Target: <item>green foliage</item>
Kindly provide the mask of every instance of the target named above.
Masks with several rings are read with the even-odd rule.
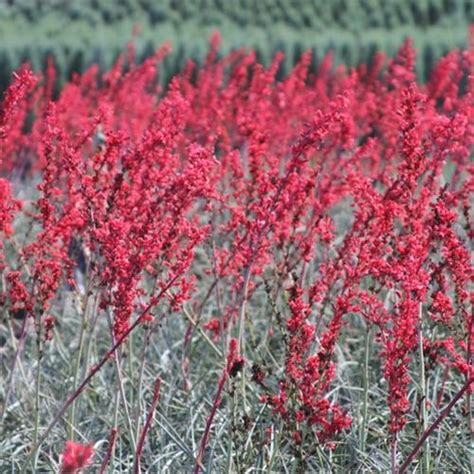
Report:
[[[200,62],[206,51],[209,34],[216,29],[221,30],[223,37],[223,52],[242,46],[253,46],[259,57],[269,61],[275,49],[283,49],[287,54],[287,66],[291,66],[300,50],[313,48],[321,58],[329,47],[333,48],[336,63],[354,64],[369,60],[373,51],[380,48],[391,54],[407,36],[412,36],[421,58],[419,73],[424,78],[443,52],[466,44],[468,23],[474,22],[474,0],[190,0],[0,0],[0,89],[4,89],[12,70],[28,59],[36,69],[45,64],[47,56],[54,55],[62,81],[78,69],[83,70],[94,60],[103,68],[108,68],[130,39],[134,25],[139,24],[142,30],[135,41],[139,58],[159,47],[164,41],[171,41],[173,47],[172,60],[166,62],[167,71],[161,71],[166,78],[173,75],[189,56]]]

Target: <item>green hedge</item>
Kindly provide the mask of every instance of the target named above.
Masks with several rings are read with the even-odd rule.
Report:
[[[253,47],[264,62],[268,62],[276,49],[283,49],[287,56],[284,68],[289,69],[300,52],[308,48],[314,49],[316,63],[329,49],[333,49],[336,62],[350,65],[369,60],[374,50],[382,50],[392,55],[406,36],[412,36],[419,53],[418,73],[424,78],[435,60],[450,49],[466,45],[468,25],[474,21],[474,0],[19,0],[0,0],[0,88],[4,88],[10,77],[11,71],[28,59],[37,71],[44,67],[48,56],[53,55],[62,80],[76,71],[82,71],[92,62],[97,62],[103,68],[109,67],[130,38],[133,25],[140,24],[141,32],[135,41],[139,58],[143,58],[166,40],[172,41],[174,53],[166,61],[162,70],[162,79],[166,80],[180,68],[188,57],[201,60],[207,49],[209,35],[217,28],[222,32],[222,53],[240,46]]]

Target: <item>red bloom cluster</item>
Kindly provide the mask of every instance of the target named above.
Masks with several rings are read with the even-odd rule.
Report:
[[[83,468],[90,464],[91,459],[94,453],[92,445],[83,445],[70,441],[66,441],[65,449],[62,455],[61,474],[76,474]]]
[[[289,304],[292,315],[287,322],[287,329],[290,337],[288,341],[285,377],[279,384],[280,390],[278,394],[271,396],[265,395],[262,399],[271,405],[276,413],[280,414],[293,432],[295,441],[300,443],[303,429],[301,424],[306,423],[310,427],[317,427],[316,435],[319,442],[330,440],[340,431],[350,426],[351,420],[340,406],[329,401],[325,396],[334,377],[334,365],[332,358],[334,354],[335,344],[342,326],[342,317],[349,311],[354,311],[343,297],[339,297],[334,308],[334,315],[326,331],[322,334],[319,349],[315,354],[310,354],[310,349],[314,342],[316,330],[316,326],[308,321],[311,312],[310,307],[303,299],[303,291],[296,286],[291,289],[292,293]],[[264,386],[262,376],[259,384]]]
[[[4,240],[13,234],[13,230],[12,224],[15,212],[17,212],[21,207],[20,202],[13,198],[9,181],[0,177],[0,238],[1,236],[0,245],[0,272],[5,268],[3,253],[4,251]]]
[[[375,330],[378,353],[383,359],[392,434],[404,428],[409,410],[410,369],[420,340],[464,376],[472,369],[470,360],[474,339],[469,293],[473,273],[467,242],[473,237],[472,216],[474,121],[474,51],[453,51],[438,62],[427,85],[417,83],[414,70],[416,53],[408,40],[390,61],[378,54],[371,67],[362,65],[356,69],[333,68],[329,54],[314,75],[310,70],[312,52],[306,52],[286,78],[277,80],[283,55],[277,54],[268,68],[258,63],[254,53],[241,50],[218,59],[216,36],[202,69],[191,63],[162,90],[156,85],[157,66],[169,48],[165,47],[139,66],[131,55],[121,57],[110,71],[100,77],[96,65],[64,86],[57,99],[51,100],[52,67],[43,83],[24,68],[17,74],[2,103],[0,118],[1,171],[25,180],[39,180],[36,194],[21,207],[12,195],[8,180],[0,179],[0,231],[6,243],[14,233],[12,223],[15,214],[31,224],[0,264],[7,285],[2,296],[10,311],[22,309],[41,315],[50,331],[62,290],[94,291],[100,301],[99,311],[112,313],[115,337],[125,334],[133,319],[152,320],[154,311],[180,311],[185,302],[205,329],[229,341],[238,323],[244,336],[246,323],[264,287],[283,322],[285,370],[271,390],[260,368],[254,377],[274,411],[284,418],[299,440],[301,424],[306,423],[321,441],[328,440],[351,423],[344,407],[328,396],[337,365],[336,348],[350,313],[357,313]],[[232,343],[223,379],[243,371],[244,350]],[[33,119],[32,127],[23,127],[28,113]]]

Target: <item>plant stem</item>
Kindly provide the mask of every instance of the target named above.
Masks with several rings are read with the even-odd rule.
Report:
[[[391,470],[392,474],[398,474],[397,467],[397,436],[396,432],[393,436],[391,446]]]
[[[133,470],[134,474],[140,474],[140,461],[147,433],[151,425],[152,419],[158,403],[161,383],[161,379],[158,377],[155,382],[152,403],[144,426],[138,442],[135,454],[134,462],[134,466]]]
[[[114,417],[114,421],[113,426],[116,427],[118,426],[118,418],[120,403],[120,397],[118,393],[117,392],[115,396]],[[116,440],[113,441],[115,441],[112,447],[110,455],[110,457],[113,467],[115,464],[115,456],[116,444]],[[118,429],[117,432],[118,434]]]
[[[244,356],[245,342],[244,338],[245,328],[245,318],[248,288],[251,272],[251,263],[247,268],[245,273],[243,286],[242,293],[242,299],[240,309],[238,330],[238,334],[239,350],[242,357]]]
[[[248,291],[249,282],[250,280],[252,263],[250,263],[246,270],[243,286],[242,302],[241,302],[239,319],[238,334],[238,343],[240,355],[244,358],[245,354],[245,320]],[[246,381],[245,372],[246,371],[242,370],[241,377],[241,382],[242,396],[244,407],[244,412],[246,407]]]
[[[89,336],[86,341],[85,357],[83,365],[83,368],[81,372],[81,378],[84,378],[87,373],[89,363],[91,356],[93,337],[99,315],[98,307],[99,305],[99,294],[97,293],[94,300],[93,309],[91,315],[91,320]]]
[[[422,447],[426,439],[435,431],[438,426],[449,413],[455,404],[461,399],[464,394],[469,388],[472,383],[474,383],[474,376],[469,378],[463,386],[451,401],[446,407],[438,416],[431,426],[424,432],[418,440],[414,447],[400,468],[397,474],[403,474],[414,459],[419,451]]]
[[[183,308],[183,313],[188,320],[190,322],[194,329],[197,329],[211,349],[217,354],[219,358],[224,358],[224,354],[214,343],[206,333],[199,325],[198,319],[194,319],[183,304],[182,310]]]
[[[87,320],[89,303],[89,284],[87,290],[83,308],[81,326],[79,340],[79,344],[77,352],[76,361],[74,372],[73,381],[73,387],[76,387],[78,380],[83,348],[84,344],[84,336],[87,324]],[[75,421],[76,401],[72,402],[71,410],[69,420],[69,439],[74,440],[74,427]]]
[[[228,370],[226,366],[222,375],[219,381],[216,396],[209,415],[207,420],[203,436],[201,440],[199,451],[196,460],[195,465],[194,474],[199,474],[202,466],[202,462],[209,435],[213,420],[220,402],[222,393],[226,382],[228,377]]]
[[[14,357],[7,384],[6,394],[5,395],[4,402],[1,408],[0,421],[3,425],[4,418],[6,411],[9,397],[11,392],[13,381],[13,376],[20,353],[25,341],[27,332],[28,320],[29,316],[26,314],[23,319],[20,337],[15,351]],[[10,324],[10,329],[12,336],[13,341],[13,330]]]
[[[99,474],[104,474],[110,461],[115,445],[116,438],[117,432],[117,428],[113,427],[111,431],[109,437],[108,444],[108,448],[105,456],[101,465],[100,472]]]
[[[362,419],[360,435],[360,448],[362,452],[365,450],[366,439],[367,435],[367,426],[368,404],[368,390],[369,382],[368,384],[369,374],[370,336],[370,328],[368,325],[367,329],[365,339],[364,365],[363,378],[363,398]]]
[[[99,363],[92,367],[87,375],[77,388],[72,392],[56,414],[42,435],[34,442],[31,450],[28,455],[21,471],[22,473],[26,472],[26,467],[35,454],[38,448],[47,437],[54,427],[77,397],[81,394],[90,381],[103,366],[114,354],[117,349],[125,340],[128,336],[141,322],[141,316],[140,316],[117,341],[113,346],[102,358]],[[148,308],[141,314],[145,314],[150,309]]]
[[[136,402],[135,424],[136,430],[136,439],[139,439],[140,423],[140,418],[142,402],[142,395],[143,379],[145,366],[146,356],[151,334],[151,328],[147,326],[145,336],[145,341],[143,345],[143,348],[141,360],[137,391]]]
[[[419,309],[420,321],[419,336],[420,370],[421,401],[421,408],[422,422],[423,432],[427,431],[428,425],[428,416],[426,408],[427,395],[426,386],[426,380],[424,362],[423,337],[422,305],[420,302]],[[430,471],[430,451],[428,439],[425,446],[423,449],[423,462],[422,471],[424,474],[428,474]]]
[[[472,404],[471,396],[471,392],[472,391],[468,390],[467,397],[467,405],[468,415],[467,419],[468,423],[468,429],[470,437],[471,449],[472,451],[474,448],[474,424]],[[474,305],[471,308],[471,316],[469,324],[468,332],[467,357],[466,357],[468,366],[472,368],[472,336],[474,328]],[[474,454],[470,456],[471,466],[471,472],[474,472]],[[469,376],[467,374],[466,378]]]
[[[71,395],[66,400],[52,420],[41,437],[34,443],[30,452],[27,457],[25,462],[20,473],[25,473],[27,466],[41,444],[45,440],[56,424],[61,418],[69,407],[82,392],[94,376],[111,357],[114,356],[117,349],[127,338],[132,331],[142,323],[143,316],[147,314],[153,306],[155,306],[161,297],[173,284],[180,275],[178,272],[166,285],[159,293],[156,297],[152,298],[146,308],[142,311],[140,315],[118,339],[112,347],[102,358],[98,363],[91,368],[81,383]]]
[[[40,394],[41,374],[42,366],[43,350],[42,343],[41,339],[42,335],[41,313],[38,313],[37,322],[37,365],[35,385],[35,411],[34,426],[33,441],[33,445],[37,445],[40,417]],[[36,471],[37,461],[36,455],[33,459],[33,470]]]
[[[128,407],[127,399],[125,393],[122,374],[121,355],[121,351],[117,351],[117,353],[113,356],[116,373],[119,392],[124,408],[125,417],[127,422],[129,433],[131,443],[134,451],[136,448],[136,441],[132,423]],[[108,312],[112,343],[115,343],[115,338],[113,330],[113,325],[112,316]]]
[[[129,380],[132,381],[134,372],[133,367],[134,344],[133,341],[134,334],[132,333],[128,339],[127,344],[128,342],[128,356],[127,358],[128,362]],[[130,407],[134,407],[135,397],[133,382],[129,386],[129,390],[128,399],[130,403]],[[123,363],[124,367],[126,365],[127,360]],[[123,368],[125,375],[126,375],[125,367]],[[136,436],[135,439],[139,439]]]
[[[448,379],[449,372],[450,370],[449,365],[446,365],[445,369],[444,369],[441,383],[441,387],[438,391],[436,403],[436,408],[439,408],[441,405],[445,390],[446,383]]]
[[[237,405],[237,394],[234,385],[231,390],[231,394],[230,401],[228,408],[228,412],[230,412],[230,421],[228,425],[228,429],[229,441],[226,456],[226,461],[225,472],[233,472],[234,445],[234,441],[236,429],[236,411],[235,409]],[[236,455],[236,469],[238,473],[238,467],[239,461]]]

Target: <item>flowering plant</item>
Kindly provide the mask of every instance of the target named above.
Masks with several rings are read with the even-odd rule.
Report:
[[[369,469],[406,470],[423,446],[422,466],[428,473],[442,452],[425,441],[465,395],[465,414],[471,421],[470,396],[473,374],[472,213],[474,122],[474,51],[452,51],[438,62],[427,84],[416,82],[415,52],[408,39],[392,60],[377,54],[371,66],[334,67],[328,54],[313,75],[311,51],[305,52],[288,76],[279,79],[283,53],[276,54],[268,68],[259,63],[252,51],[239,50],[219,58],[219,36],[213,36],[206,62],[199,68],[192,62],[163,89],[157,83],[157,69],[169,50],[167,45],[138,65],[132,47],[104,75],[94,66],[65,85],[56,98],[51,96],[52,64],[46,78],[36,77],[26,65],[16,73],[2,103],[0,117],[0,299],[12,339],[8,345],[9,374],[1,418],[16,412],[14,400],[22,399],[16,372],[34,380],[35,391],[26,397],[35,414],[23,463],[36,469],[47,462],[45,447],[52,436],[65,437],[59,422],[66,417],[68,441],[62,463],[64,473],[87,466],[93,450],[74,443],[75,430],[84,429],[89,439],[110,434],[101,469],[167,469],[167,449],[177,445],[177,467],[198,472],[208,464],[219,470],[278,469],[295,460],[299,469],[332,469],[337,461],[347,470],[352,456]],[[61,362],[67,395],[48,379]],[[213,443],[224,431],[230,434],[216,452]],[[23,371],[23,362],[34,355],[33,373]],[[158,393],[171,407],[160,407]],[[465,466],[464,456],[450,463]]]

